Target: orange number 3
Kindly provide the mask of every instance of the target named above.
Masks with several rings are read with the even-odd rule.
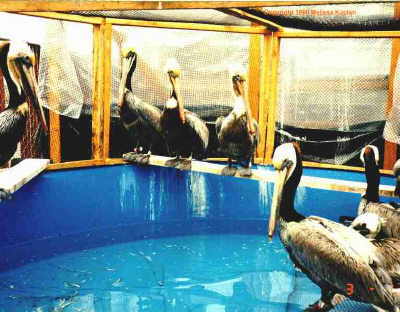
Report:
[[[346,286],[346,292],[348,296],[349,296],[353,295],[354,291],[354,284],[350,283],[347,283]]]

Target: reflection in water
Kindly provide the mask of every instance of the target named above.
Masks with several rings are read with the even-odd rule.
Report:
[[[207,217],[208,206],[207,185],[207,180],[205,175],[201,173],[193,171],[188,172],[187,189],[187,206],[192,208],[192,216],[197,217]]]
[[[127,312],[164,311],[185,312],[189,311],[214,312],[218,311],[231,312],[266,312],[301,311],[310,303],[318,298],[320,292],[303,274],[296,272],[277,239],[268,243],[263,236],[249,235],[212,235],[208,236],[188,236],[139,241],[77,252],[30,264],[20,268],[0,274],[0,312]]]

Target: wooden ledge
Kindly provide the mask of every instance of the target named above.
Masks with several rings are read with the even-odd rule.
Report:
[[[318,189],[364,194],[366,190],[367,184],[363,182],[358,182],[336,179],[332,179],[307,176],[303,176],[300,183],[300,186]],[[226,165],[205,162],[193,160],[192,163],[192,171],[220,175],[222,170]],[[248,179],[266,182],[274,182],[275,180],[276,172],[268,168],[260,168],[258,169],[252,169],[253,175],[249,178],[244,179]],[[149,165],[167,167],[166,162],[172,158],[160,156],[150,156]],[[380,195],[387,197],[394,197],[394,186],[386,185],[380,185]],[[112,161],[112,164],[117,164],[117,162],[128,163],[120,159]],[[235,177],[239,178],[243,178],[236,174]]]
[[[300,186],[318,189],[329,190],[362,194],[365,193],[367,185],[363,182],[357,182],[345,180],[324,178],[309,176],[303,176],[300,183]],[[54,170],[73,169],[97,166],[124,165],[131,164],[121,158],[109,158],[104,160],[95,160],[79,161],[56,164],[52,164],[48,166],[47,170]],[[221,171],[225,166],[224,164],[212,163],[202,161],[192,160],[192,171],[218,175],[221,175]],[[253,175],[249,178],[244,178],[237,175],[235,177],[240,178],[266,182],[275,182],[275,171],[269,168],[259,168],[257,169],[252,169]],[[167,167],[166,162],[172,158],[153,155],[150,156],[149,165],[163,167]],[[380,196],[391,197],[395,197],[394,192],[395,187],[390,185],[380,185]]]
[[[6,169],[0,171],[0,188],[8,192],[13,193],[26,184],[35,177],[45,170],[48,165],[50,161],[47,159],[25,159],[13,167]]]

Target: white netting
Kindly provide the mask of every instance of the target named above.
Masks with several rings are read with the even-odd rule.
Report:
[[[182,96],[186,107],[190,110],[196,111],[203,118],[209,121],[215,121],[216,117],[227,113],[234,102],[230,69],[234,66],[240,66],[247,70],[248,60],[249,35],[200,31],[160,29],[122,26],[114,28],[120,33],[124,33],[125,41],[122,45],[136,48],[138,55],[138,61],[136,70],[132,78],[132,86],[135,94],[143,100],[154,105],[163,105],[170,95],[171,89],[165,67],[168,58],[176,58],[182,70],[181,87]],[[119,77],[120,53],[118,49],[113,49],[113,78]],[[113,104],[117,102],[119,80],[113,79]]]
[[[400,117],[400,65],[399,67],[400,58],[399,58],[396,65],[396,69],[393,84],[393,104],[392,108],[389,112],[385,126],[384,133],[383,133],[385,140],[393,143],[400,144],[400,121],[399,123]]]
[[[353,158],[364,144],[369,143],[381,136],[382,126],[385,119],[385,112],[388,94],[388,79],[390,68],[392,40],[388,39],[282,39],[281,46],[281,56],[279,84],[279,103],[277,122],[281,140],[294,139],[299,140],[309,147],[308,159],[341,164]],[[331,148],[331,152],[326,151]]]
[[[176,9],[172,9],[170,10],[143,10],[121,11],[83,11],[75,12],[76,14],[92,16],[97,16],[140,20],[163,21],[186,22],[204,23],[226,25],[235,25],[246,26],[250,25],[250,22],[212,9],[185,9],[184,11]]]
[[[391,39],[284,39],[281,44],[280,85],[279,98],[279,122],[288,125],[304,128],[350,130],[351,126],[363,123],[386,119],[384,114],[387,97],[387,81],[390,69]]]
[[[44,19],[35,17],[4,13],[0,13],[0,37],[5,39],[22,40],[41,45],[41,49],[39,75],[39,99],[44,106],[63,115],[74,118],[79,118],[83,106],[91,107],[92,95],[91,89],[92,83],[92,25]]]

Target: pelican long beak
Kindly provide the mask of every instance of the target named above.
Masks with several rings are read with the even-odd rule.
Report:
[[[393,173],[396,179],[396,187],[394,193],[396,196],[400,197],[400,159],[396,161],[393,167]]]
[[[43,108],[39,102],[38,95],[39,91],[37,79],[34,70],[34,66],[30,64],[29,66],[22,62],[18,62],[17,65],[21,74],[21,80],[23,88],[25,93],[30,99],[35,109],[39,114],[41,124],[46,134],[48,133],[48,128],[45,115],[43,109]]]
[[[131,72],[132,72],[136,69],[137,59],[137,55],[132,49],[125,52],[124,53],[122,57],[121,70],[121,78],[119,87],[118,100],[118,107],[122,107],[123,103],[125,90],[127,87],[127,83],[130,85],[131,81],[127,82],[130,71]],[[131,90],[131,87],[127,88]]]
[[[171,82],[173,90],[173,93],[175,93],[176,98],[178,106],[179,116],[182,122],[183,123],[187,122],[186,121],[182,99],[182,97],[180,91],[180,84],[179,80],[180,72],[178,71],[171,70],[169,71],[168,72],[169,78]]]
[[[288,172],[288,167],[286,166],[276,172],[276,177],[271,208],[270,212],[269,225],[268,236],[271,237],[274,235],[275,230],[278,218],[279,218],[280,209],[282,197],[283,188],[287,178]]]
[[[255,130],[254,125],[252,121],[253,120],[252,113],[250,105],[248,98],[248,95],[245,88],[244,84],[245,80],[239,78],[239,77],[235,76],[233,79],[234,85],[234,89],[236,94],[242,97],[245,105],[245,109],[247,118],[247,126],[249,134],[251,135],[255,134]]]

